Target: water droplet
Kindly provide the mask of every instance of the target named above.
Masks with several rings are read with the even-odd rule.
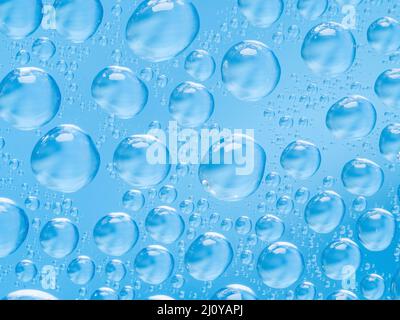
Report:
[[[253,290],[246,286],[237,284],[232,284],[224,287],[220,289],[215,293],[211,299],[212,300],[257,300],[256,294]]]
[[[259,239],[268,243],[273,243],[279,240],[282,236],[285,230],[285,226],[282,220],[277,217],[273,215],[268,214],[260,218],[257,222],[255,228],[256,234]]]
[[[271,0],[267,1],[263,0],[238,0],[238,6],[241,11],[248,21],[253,25],[257,27],[264,28],[268,28],[279,19],[283,11],[284,5],[282,0]]]
[[[145,203],[145,198],[143,194],[140,190],[133,190],[135,189],[127,191],[124,195],[122,200],[123,204],[123,206],[127,209],[136,212],[142,209]]]
[[[56,47],[55,45],[50,39],[45,37],[42,37],[37,39],[33,42],[32,49],[32,53],[42,62],[46,62],[48,61],[55,55],[56,51]]]
[[[116,259],[112,259],[114,260],[109,261],[106,266],[105,268],[105,272],[108,280],[115,282],[119,282],[122,281],[125,276],[127,272],[126,268],[122,261]]]
[[[39,290],[23,289],[25,290],[18,290],[10,293],[3,299],[6,300],[57,300],[57,298],[50,294]]]
[[[326,0],[298,0],[297,5],[297,9],[302,17],[308,20],[315,20],[321,16],[325,12],[328,7],[328,1]]]
[[[400,23],[396,20],[390,17],[383,17],[376,20],[370,25],[368,29],[367,34],[368,41],[371,47],[379,53],[387,55],[394,53],[400,49]]]
[[[211,78],[215,72],[216,66],[214,59],[207,51],[199,49],[191,52],[186,58],[184,67],[187,73],[191,76],[198,81],[203,82]]]
[[[32,261],[28,260],[22,260],[16,265],[15,269],[15,273],[18,280],[25,283],[32,281],[36,276],[37,274],[37,270],[36,266]]]
[[[74,284],[82,286],[87,285],[93,278],[95,274],[95,264],[91,258],[86,256],[79,256],[70,262],[67,268],[67,273],[69,278]]]
[[[390,124],[383,129],[380,136],[379,145],[380,151],[383,156],[388,160],[392,162],[398,162],[400,159],[400,123],[394,123]]]
[[[384,295],[385,289],[385,283],[384,279],[380,276],[376,274],[371,274],[365,276],[360,283],[360,288],[361,292],[365,299],[370,300],[379,300]]]
[[[377,95],[385,105],[389,107],[400,108],[400,69],[389,69],[380,74],[375,83],[374,89]]]
[[[316,293],[316,289],[313,283],[311,283],[306,281],[301,283],[296,287],[295,292],[295,299],[298,300],[314,300]]]
[[[94,291],[90,299],[93,300],[118,300],[118,296],[116,292],[112,289],[107,287],[103,287]]]
[[[327,299],[328,300],[358,300],[358,297],[353,293],[347,290],[345,290],[341,289],[341,290],[336,291],[328,296]]]

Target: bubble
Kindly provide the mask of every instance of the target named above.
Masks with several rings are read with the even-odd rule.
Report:
[[[379,145],[380,151],[383,156],[388,160],[392,162],[398,162],[400,159],[400,123],[392,123],[385,127],[382,131],[380,136]]]
[[[400,108],[400,69],[389,69],[380,74],[375,83],[374,89],[376,94],[386,106],[396,108]]]
[[[248,101],[258,101],[269,95],[275,88],[280,80],[281,70],[279,62],[273,51],[267,46],[260,41],[247,40],[237,44],[230,48],[223,58],[221,70],[222,74],[222,80],[227,90],[239,100]]]
[[[231,284],[218,290],[213,296],[210,300],[257,300],[257,298],[255,292],[250,288],[246,286],[238,284]]]
[[[103,6],[99,0],[87,0],[83,1],[79,0],[56,0],[54,4],[56,20],[57,31],[61,36],[70,41],[76,43],[81,43],[92,37],[96,32],[100,25],[103,18]]]
[[[195,7],[190,1],[184,0],[144,0],[137,8],[130,18],[126,28],[126,37],[129,46],[135,55],[143,59],[154,62],[158,62],[171,59],[178,55],[188,47],[194,40],[199,32],[200,24],[198,12]]]
[[[42,37],[37,39],[33,42],[32,49],[32,53],[42,62],[46,62],[48,61],[55,55],[56,51],[56,47],[54,43],[48,38],[44,37]]]
[[[95,274],[95,264],[93,260],[89,257],[85,256],[79,256],[70,262],[67,268],[67,273],[69,278],[74,284],[82,286],[87,285],[93,278]]]
[[[174,261],[173,257],[169,251],[165,248],[161,246],[157,245],[151,245],[141,250],[136,257],[135,262],[135,270],[141,280],[149,284],[154,285],[158,285],[162,283],[168,279],[172,273],[174,266]]]
[[[345,164],[342,171],[341,177],[343,184],[347,191],[355,195],[367,196],[371,196],[378,192],[381,188],[383,184],[384,180],[384,175],[383,171],[380,166],[373,162],[367,159],[357,158],[352,160]]]
[[[310,194],[309,190],[305,187],[301,187],[296,191],[295,196],[295,201],[300,204],[303,204],[307,202],[309,198]]]
[[[328,128],[335,137],[339,139],[357,139],[365,137],[371,133],[375,126],[377,114],[374,106],[369,100],[361,96],[353,95],[341,99],[333,105],[329,110],[326,117],[326,124]]]
[[[186,72],[192,77],[198,81],[203,82],[208,80],[212,77],[214,73],[216,68],[216,64],[214,59],[207,51],[199,49],[200,50],[195,50],[190,53],[186,58],[184,66]]]
[[[90,299],[93,300],[118,300],[118,296],[116,292],[112,289],[107,287],[103,287],[94,291]]]
[[[202,163],[199,168],[199,178],[206,191],[219,200],[230,201],[239,201],[253,194],[259,187],[263,177],[266,163],[266,155],[264,149],[250,137],[245,135],[235,134],[229,137],[223,138],[210,148],[207,155],[203,158]],[[247,156],[243,160],[243,155]]]
[[[45,253],[54,258],[59,259],[63,258],[69,255],[74,251],[78,244],[79,238],[79,234],[78,229],[69,219],[63,218],[54,218],[45,224],[41,231],[40,236],[40,243],[42,248]]]
[[[340,24],[333,22],[319,24],[311,29],[306,36],[303,43],[301,51],[301,55],[306,64],[314,73],[329,76],[334,76],[346,72],[352,65],[354,61],[356,53],[356,43],[351,31]]]
[[[42,19],[42,0],[32,0],[28,1],[24,0],[3,0],[0,4],[0,32],[10,38],[20,40],[34,33],[41,23]]]
[[[110,66],[99,72],[93,81],[91,89],[92,96],[99,106],[111,114],[121,119],[128,119],[132,118],[141,112],[145,106],[148,100],[148,90],[146,86],[129,68],[117,66]]]
[[[358,237],[360,241],[367,250],[374,251],[382,251],[388,248],[391,244],[395,234],[396,227],[396,223],[393,215],[389,212],[383,209],[375,208],[365,213],[358,219],[357,226]]]
[[[88,185],[94,178],[99,170],[100,162],[100,156],[92,139],[87,133],[75,125],[66,124],[55,127],[51,130],[40,139],[35,146],[32,152],[31,159],[31,167],[34,174],[39,183],[52,190],[67,193],[72,193],[77,191]]]
[[[238,6],[242,13],[251,24],[257,27],[264,28],[268,28],[277,21],[280,17],[284,9],[284,5],[282,0],[271,0],[267,1],[263,0],[238,0]]]
[[[139,231],[136,223],[127,213],[110,213],[99,220],[95,226],[93,233],[94,240],[99,250],[108,255],[115,256],[122,256],[131,250],[135,245],[139,236]]]
[[[361,253],[356,243],[351,240],[346,238],[341,239],[336,241],[331,242],[324,250],[322,254],[321,263],[322,268],[327,277],[334,280],[342,280],[349,279],[356,272],[360,265],[361,261]]]
[[[345,213],[346,209],[345,204],[343,200],[340,195],[333,191],[324,191],[317,194],[308,202],[304,213],[306,222],[310,228],[314,231],[318,233],[323,233],[323,234],[332,232],[341,222]]]
[[[0,85],[0,116],[7,122],[19,130],[31,130],[38,129],[51,121],[55,116],[60,108],[61,100],[61,94],[57,84],[53,78],[47,73],[39,68],[29,67],[18,68],[10,72],[2,81]]]
[[[56,297],[48,293],[42,291],[29,289],[25,289],[23,290],[19,290],[12,292],[8,294],[4,298],[4,300],[58,300]]]
[[[161,187],[159,191],[159,196],[160,200],[164,203],[170,204],[174,202],[176,199],[178,194],[176,189],[174,186],[170,185],[166,185],[162,187]]]
[[[10,255],[16,251],[21,245],[25,240],[28,233],[29,227],[29,221],[27,216],[24,210],[18,206],[15,202],[9,199],[5,198],[0,198],[0,258],[4,258]]]
[[[316,290],[315,285],[310,282],[304,281],[297,286],[295,290],[295,299],[298,300],[315,300]]]
[[[35,196],[28,196],[25,200],[24,205],[25,203],[26,208],[27,208],[32,211],[34,211],[38,210],[40,206],[40,202],[38,198]]]
[[[178,240],[183,233],[185,227],[185,223],[179,213],[173,208],[166,206],[161,206],[153,209],[149,212],[146,218],[145,223],[145,227],[151,238],[154,240],[164,244],[169,244],[173,243]]]
[[[360,212],[364,211],[367,205],[367,201],[365,197],[361,196],[359,196],[355,198],[352,203],[352,209],[357,212]]]
[[[360,288],[361,292],[365,299],[370,300],[380,300],[383,295],[385,291],[385,282],[383,278],[379,275],[375,274],[371,274],[365,276],[360,283]]]
[[[309,20],[315,20],[325,13],[325,12],[328,7],[328,1],[326,0],[298,0],[297,5],[297,9],[301,16],[306,19]]]
[[[125,276],[127,271],[125,266],[122,261],[116,259],[112,259],[114,260],[109,261],[106,266],[105,268],[105,272],[108,280],[115,282],[120,282]]]
[[[282,236],[285,230],[285,226],[282,220],[275,216],[270,214],[269,214],[260,218],[257,222],[255,226],[255,230],[256,234],[259,239],[268,243],[273,243],[279,240]]]
[[[328,296],[327,299],[328,300],[358,300],[358,297],[353,293],[347,290],[345,290],[341,289],[341,290],[336,291]]]
[[[281,178],[279,174],[276,172],[271,172],[266,176],[265,181],[266,185],[271,188],[275,188],[278,187],[281,182]]]
[[[369,27],[367,33],[367,38],[369,43],[371,47],[379,53],[387,55],[392,54],[399,50],[400,46],[400,23],[396,20],[390,17],[383,17],[374,21]]]
[[[236,232],[240,235],[244,235],[249,234],[252,228],[252,222],[250,218],[246,216],[242,216],[238,218],[235,223],[235,228]]]
[[[32,261],[28,260],[22,260],[16,265],[15,269],[15,273],[18,280],[25,283],[32,281],[36,276],[37,274],[37,270],[36,266]]]
[[[202,281],[212,281],[220,277],[227,269],[231,263],[233,258],[233,250],[229,241],[221,234],[213,232],[208,232],[196,238],[190,246],[185,255],[185,264],[189,273],[194,279]]]
[[[296,140],[288,145],[282,153],[280,158],[280,162],[283,169],[285,169],[288,174],[294,178],[304,180],[309,178],[315,174],[318,170],[320,166],[321,162],[321,155],[319,149],[313,144],[307,141],[300,140]]]
[[[304,264],[303,256],[295,245],[287,242],[276,242],[263,250],[258,258],[257,267],[258,273],[265,285],[275,289],[283,289],[288,287],[295,283],[299,279],[303,272]]]
[[[212,94],[203,85],[191,82],[184,82],[177,86],[173,91],[170,98],[169,107],[169,111],[173,119],[177,121],[180,126],[192,128],[199,127],[209,120],[214,110],[214,99]]]
[[[150,296],[149,295],[148,300],[160,300],[164,301],[175,300],[175,299],[169,296],[165,295],[152,295],[154,296]]]
[[[166,178],[170,171],[169,152],[167,148],[160,140],[153,136],[149,135],[134,135],[123,140],[116,149],[114,155],[114,161],[117,172],[122,179],[134,187],[141,188],[147,188],[155,186],[162,182]]]
[[[142,209],[145,203],[145,198],[142,192],[139,190],[132,189],[132,190],[127,191],[123,196],[122,202],[124,207],[129,210],[136,212]]]
[[[119,296],[119,300],[133,300],[135,297],[135,292],[133,288],[131,286],[127,285],[120,290]]]

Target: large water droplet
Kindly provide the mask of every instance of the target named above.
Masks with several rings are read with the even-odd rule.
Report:
[[[400,159],[400,124],[395,122],[394,124],[390,124],[383,129],[381,133],[379,144],[381,154],[387,159],[392,162],[398,162]]]
[[[46,223],[46,224],[41,231],[40,236],[40,243],[44,252],[50,256],[54,258],[59,259],[66,257],[74,251],[78,244],[79,238],[79,234],[78,229],[69,219],[63,218],[55,218]]]
[[[123,140],[116,149],[114,155],[114,163],[118,174],[124,181],[135,187],[142,188],[146,188],[158,185],[160,183],[166,178],[170,170],[169,156],[169,152],[167,148],[160,140],[153,136],[149,135],[134,135]]]
[[[15,269],[15,273],[18,280],[26,283],[31,281],[36,277],[37,273],[37,268],[35,264],[32,261],[28,260],[22,260],[16,265]]]
[[[103,16],[103,6],[99,0],[87,0],[83,1],[79,0],[55,0],[54,7],[56,11],[56,29],[59,34],[66,39],[75,43],[81,43],[93,36],[96,32],[101,23]]]
[[[391,244],[395,234],[396,224],[395,220],[392,214],[384,209],[376,208],[365,213],[358,219],[357,226],[358,238],[365,248],[371,251],[382,251],[388,248]]]
[[[148,100],[148,90],[145,84],[140,79],[139,80],[129,68],[116,66],[111,66],[102,70],[93,81],[91,89],[92,95],[96,102],[101,107],[110,113],[121,119],[130,119],[142,111]]]
[[[328,245],[324,250],[322,254],[321,263],[322,268],[327,277],[334,280],[338,280],[349,279],[356,272],[360,265],[361,261],[361,254],[359,248],[356,243],[349,239],[345,238],[333,242]]]
[[[389,69],[380,74],[376,81],[374,86],[375,92],[385,105],[391,107],[400,108],[400,69]]]
[[[168,60],[176,56],[186,49],[193,41],[197,35],[200,25],[199,16],[195,7],[190,1],[184,0],[144,0],[137,8],[128,22],[126,29],[126,38],[133,53],[143,59],[155,62]]]
[[[321,16],[326,10],[328,6],[328,0],[298,0],[297,5],[297,9],[302,17],[308,20],[315,20]]]
[[[23,39],[31,34],[40,26],[42,19],[42,0],[32,0],[28,1],[24,0],[2,0],[0,3],[0,32],[13,39]]]
[[[227,89],[238,99],[246,101],[257,101],[269,95],[275,88],[280,80],[281,70],[279,62],[277,58],[271,49],[263,43],[258,41],[247,40],[237,44],[230,49],[225,55],[222,62],[222,79]]]
[[[61,102],[61,94],[57,84],[53,78],[47,73],[41,69],[30,67],[16,69],[10,72],[2,81],[0,85],[0,116],[9,123],[19,130],[33,130],[41,127],[51,121],[58,112]]]
[[[226,201],[236,201],[244,199],[254,193],[258,188],[262,180],[265,168],[266,160],[265,150],[249,136],[235,134],[227,138],[223,138],[217,143],[211,147],[199,168],[199,178],[205,190],[218,199]]]
[[[100,156],[93,141],[90,136],[77,126],[73,125],[60,125],[51,130],[39,140],[34,149],[31,156],[31,164],[32,170],[37,180],[47,188],[61,192],[70,193],[76,192],[90,183],[94,178],[98,171],[100,163]]]
[[[89,283],[93,278],[95,274],[95,264],[91,258],[86,256],[79,256],[70,262],[67,268],[67,273],[69,278],[74,284],[78,285],[83,286]]]
[[[301,179],[303,180],[309,178],[315,174],[320,167],[321,159],[321,155],[319,149],[313,144],[307,141],[298,140],[289,144],[282,153],[280,160],[281,166],[285,169],[288,174],[297,179]]]
[[[161,246],[157,245],[151,245],[141,250],[136,257],[135,262],[135,270],[141,280],[149,284],[154,285],[158,285],[162,283],[169,278],[172,273],[174,266],[174,261],[173,257],[169,251],[165,248]]]
[[[23,209],[22,209],[13,201],[9,199],[5,198],[0,198],[0,258],[3,258],[15,252],[19,248],[26,238],[29,228],[29,221],[27,216]]]
[[[222,288],[215,293],[211,299],[212,300],[257,300],[257,298],[255,292],[250,288],[246,286],[238,284],[232,284],[230,285],[226,285],[228,286]]]
[[[184,67],[187,73],[195,79],[202,82],[207,80],[211,78],[214,73],[216,68],[216,64],[214,59],[207,51],[198,49],[192,52],[186,58]]]
[[[282,236],[285,230],[285,226],[282,220],[275,216],[270,214],[262,217],[256,222],[255,229],[256,234],[259,239],[268,243],[272,243],[278,241]]]
[[[213,281],[222,275],[230,265],[233,258],[233,250],[231,244],[223,235],[212,232],[207,232],[196,239],[190,246],[185,255],[185,261],[186,267],[190,275],[194,278],[201,281]]]
[[[394,53],[400,49],[400,23],[396,20],[390,17],[383,17],[376,20],[369,26],[367,34],[368,41],[372,48],[378,52],[382,54],[390,55]]]
[[[375,126],[376,120],[376,111],[372,103],[364,97],[356,95],[354,95],[343,98],[334,104],[328,111],[326,119],[326,124],[328,128],[335,137],[339,139],[357,139],[362,138],[371,133]]]
[[[304,40],[301,51],[302,58],[310,69],[315,73],[330,76],[342,73],[348,70],[352,65],[354,61],[356,52],[356,42],[351,32],[340,24],[333,22],[329,22],[320,24],[314,27],[309,31]]]
[[[347,191],[353,194],[358,195],[367,196],[371,196],[378,192],[382,186],[384,181],[384,175],[383,171],[380,166],[373,162],[367,159],[357,158],[352,160],[345,164],[342,171],[341,177],[343,184]]]
[[[267,0],[269,1],[261,0],[238,0],[238,6],[241,11],[248,21],[253,25],[257,27],[265,28],[269,27],[279,19],[283,11],[284,5],[282,0]]]
[[[19,290],[9,293],[5,298],[4,296],[4,300],[58,300],[57,298],[50,294],[42,291],[29,289],[25,289],[23,290]]]
[[[381,299],[381,298],[385,292],[385,280],[379,275],[375,274],[371,274],[366,276],[365,276],[360,283],[360,289],[365,299],[370,300],[377,300]]]
[[[108,255],[115,256],[122,256],[131,250],[138,240],[139,232],[138,228],[134,220],[126,213],[110,213],[99,220],[94,228],[93,235],[94,240],[99,250]]]
[[[304,215],[305,215],[305,219],[309,227],[314,231],[318,233],[329,233],[333,231],[341,222],[345,213],[345,204],[341,196],[333,191],[324,191],[315,195],[307,204]]]

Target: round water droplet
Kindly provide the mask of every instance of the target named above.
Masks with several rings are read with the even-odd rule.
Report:
[[[400,161],[400,123],[393,123],[385,127],[382,131],[380,137],[379,145],[381,154],[388,160],[392,162],[396,162]]]
[[[310,69],[315,73],[330,76],[336,75],[347,71],[352,65],[354,61],[356,53],[356,43],[351,31],[350,31],[340,24],[333,22],[329,22],[320,24],[314,27],[309,31],[304,40],[301,51],[302,58]]]
[[[149,212],[146,218],[145,222],[145,226],[146,230],[149,234],[153,240],[157,241],[164,244],[169,244],[173,243],[179,239],[183,232],[185,227],[185,223],[179,213],[173,208],[166,206],[161,206],[153,209]]]
[[[341,289],[341,290],[336,291],[328,296],[327,299],[328,300],[358,300],[358,297],[353,293],[347,290],[345,290]]]
[[[289,175],[297,179],[301,179],[302,180],[307,179],[314,175],[318,170],[320,166],[321,160],[321,155],[319,149],[313,144],[309,142],[301,140],[297,140],[289,144],[282,153],[281,156],[280,161],[282,168],[284,168]]]
[[[226,285],[228,286],[222,288],[215,293],[211,299],[212,300],[257,300],[257,298],[255,292],[250,288],[246,286],[238,284],[232,284],[230,285]]]
[[[321,16],[326,10],[328,7],[328,0],[298,0],[297,5],[297,9],[302,17],[308,20],[315,20]]]
[[[123,206],[127,209],[136,212],[142,209],[145,203],[145,198],[143,194],[140,190],[135,190],[134,189],[127,191],[123,196],[122,203],[123,201]]]
[[[289,287],[297,281],[303,273],[304,265],[303,256],[295,245],[285,242],[276,242],[263,250],[258,258],[257,267],[258,273],[265,285],[275,289],[281,289]]]
[[[371,196],[378,192],[381,188],[383,184],[384,180],[384,175],[383,171],[380,166],[373,162],[367,159],[357,158],[352,160],[345,164],[342,171],[341,177],[343,184],[347,191],[355,195]]]
[[[81,43],[93,36],[100,25],[103,18],[103,7],[100,0],[87,0],[83,1],[79,0],[56,0],[54,4],[57,30],[60,35],[70,41],[76,43]]]
[[[233,250],[231,244],[223,235],[212,232],[207,232],[196,239],[190,246],[185,255],[185,264],[189,273],[194,279],[202,281],[212,281],[218,278],[224,273],[231,263],[233,258]]]
[[[114,163],[118,174],[124,181],[135,187],[142,188],[147,188],[158,185],[160,183],[166,178],[170,170],[169,156],[169,152],[166,146],[158,139],[150,135],[134,135],[123,140],[116,149],[114,155]]]
[[[296,288],[295,291],[295,299],[298,300],[314,300],[315,298],[316,293],[316,289],[313,283],[305,281],[305,282],[300,283]]]
[[[18,280],[25,283],[32,281],[36,276],[37,274],[37,270],[36,266],[32,261],[28,260],[22,260],[16,265],[15,269],[15,273]]]
[[[40,69],[32,67],[26,67],[13,70],[3,79],[0,85],[0,116],[7,122],[19,130],[32,130],[40,128],[51,121],[55,116],[60,108],[61,100],[61,94],[57,84],[53,78],[47,73]]]
[[[389,107],[400,108],[400,69],[389,69],[380,74],[375,83],[374,90],[377,95],[385,105]]]
[[[186,58],[184,67],[187,73],[191,76],[198,81],[202,82],[207,80],[211,78],[214,73],[216,68],[216,64],[214,59],[207,51],[199,49],[191,52]]]
[[[376,20],[370,25],[368,29],[367,34],[368,41],[371,47],[379,53],[387,55],[394,53],[400,49],[400,23],[396,20],[390,17],[383,17]]]
[[[238,7],[249,22],[256,27],[265,28],[269,27],[279,19],[282,13],[284,8],[284,4],[282,0],[271,0],[267,1],[263,0],[238,0]]]
[[[123,262],[119,260],[115,259],[109,261],[106,266],[105,269],[106,276],[108,280],[119,283],[125,277],[127,270]]]
[[[79,239],[79,235],[78,228],[69,220],[65,218],[54,218],[45,224],[41,231],[40,236],[40,243],[42,248],[45,253],[54,258],[59,259],[66,257],[74,251],[78,244]]]
[[[202,163],[199,168],[199,178],[205,190],[219,200],[230,201],[239,201],[253,194],[259,187],[264,173],[266,162],[266,155],[264,149],[250,137],[245,135],[234,134],[234,135],[222,139],[211,147],[207,155],[203,158]],[[243,155],[246,155],[244,160]]]
[[[154,285],[158,285],[162,283],[168,279],[172,273],[174,266],[174,261],[173,257],[169,251],[165,248],[161,246],[157,245],[151,245],[141,250],[136,257],[135,262],[135,270],[141,280],[149,284]]]
[[[246,101],[258,101],[269,95],[275,88],[280,80],[281,70],[279,62],[273,51],[268,46],[258,41],[247,40],[237,44],[230,49],[225,55],[222,62],[222,79],[227,90],[237,98]]]
[[[58,300],[57,298],[50,294],[39,290],[23,289],[25,290],[19,290],[9,293],[5,298],[4,296],[4,300]]]
[[[371,102],[362,96],[354,95],[344,98],[335,103],[329,110],[326,117],[326,124],[328,128],[335,137],[339,139],[357,139],[365,137],[371,133],[375,126],[377,116],[375,108]]]
[[[148,90],[146,86],[129,68],[117,66],[111,66],[100,71],[93,81],[91,89],[92,96],[98,105],[111,114],[122,119],[130,119],[142,111],[148,100]]]
[[[2,0],[0,3],[0,32],[12,39],[22,39],[30,35],[40,26],[42,19],[42,0],[32,0],[28,1],[24,0]]]
[[[395,219],[391,213],[383,209],[376,208],[365,213],[358,219],[357,226],[358,238],[365,248],[371,251],[382,251],[388,248],[391,244],[395,235],[396,225]]]
[[[50,60],[54,55],[56,52],[56,47],[54,43],[48,38],[44,37],[42,37],[35,40],[32,46],[32,53],[42,62],[46,62]]]
[[[184,0],[144,0],[137,8],[129,20],[126,29],[126,38],[133,53],[143,59],[155,62],[168,60],[176,56],[186,49],[193,41],[197,35],[200,25],[199,16],[195,7],[190,1]]]
[[[360,265],[361,261],[361,253],[359,248],[356,243],[349,239],[344,238],[339,240],[331,242],[324,250],[322,254],[321,263],[322,268],[327,277],[334,280],[338,280],[349,279],[356,272]]]
[[[173,119],[177,121],[180,126],[194,128],[201,126],[210,118],[214,110],[214,99],[211,93],[203,85],[191,82],[184,82],[175,88],[171,95],[169,105],[169,111]]]
[[[110,213],[99,220],[95,226],[93,233],[94,240],[99,250],[108,255],[115,256],[122,256],[131,250],[137,242],[139,235],[139,231],[136,223],[127,213]]]
[[[5,198],[0,198],[0,258],[4,258],[13,253],[19,248],[26,238],[29,228],[29,221],[27,216],[23,209],[18,206],[15,202],[9,199]]]
[[[262,217],[258,220],[256,224],[255,229],[256,234],[259,239],[268,243],[272,243],[278,241],[282,236],[285,230],[285,226],[282,220],[277,217],[269,214]]]
[[[93,141],[89,135],[77,126],[68,124],[55,127],[40,139],[34,148],[31,157],[31,168],[36,178],[41,184],[50,189],[61,192],[70,193],[76,192],[86,186],[93,180],[97,173],[100,165],[100,156]]]
[[[87,285],[93,278],[95,274],[95,264],[93,260],[89,257],[85,256],[79,256],[70,262],[67,268],[67,273],[69,278],[74,284],[82,286]]]
[[[131,286],[127,285],[120,290],[119,295],[119,300],[133,300],[135,297],[135,292],[133,288]]]
[[[103,287],[94,291],[90,298],[92,300],[118,300],[118,296],[116,292],[112,289],[107,287]]]
[[[384,295],[385,289],[385,282],[383,278],[379,275],[375,274],[371,274],[365,276],[360,283],[360,288],[361,292],[365,299],[370,300],[379,300]]]
[[[341,222],[345,213],[346,209],[345,204],[343,200],[340,195],[333,191],[324,191],[317,194],[308,202],[304,213],[306,222],[310,228],[314,231],[318,233],[329,233],[333,231]]]

